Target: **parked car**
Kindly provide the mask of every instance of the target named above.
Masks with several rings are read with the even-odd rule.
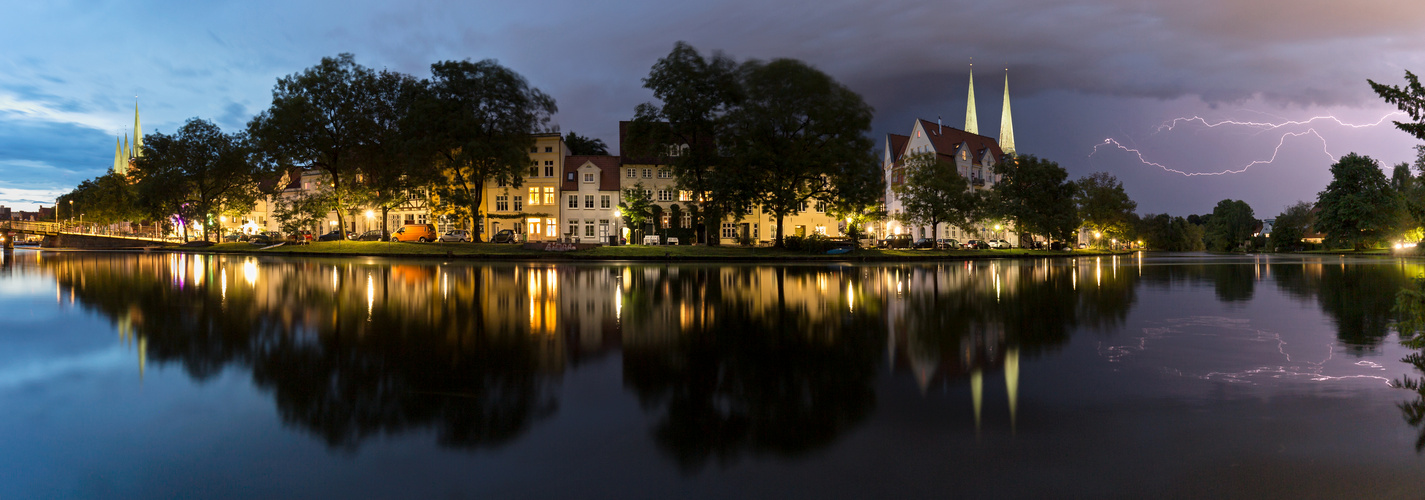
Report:
[[[935,246],[935,242],[928,238],[920,238],[915,240],[911,247],[915,249],[930,249]]]
[[[937,240],[936,247],[942,249],[950,249],[952,250],[959,249],[961,246],[958,240],[950,238],[942,238]]]
[[[281,233],[270,231],[256,234],[249,238],[250,243],[257,246],[269,246],[277,243],[283,241]]]
[[[392,240],[403,242],[431,242],[437,239],[437,233],[433,225],[429,224],[405,224],[392,235]]]
[[[1078,249],[1085,249],[1087,248],[1087,244],[1085,243],[1079,243],[1077,246]]]
[[[358,241],[386,241],[382,230],[376,229],[378,230],[370,230],[361,234],[355,238]]]
[[[1013,247],[1007,241],[1001,239],[997,240],[989,240],[987,243],[988,247],[994,249],[1008,249]]]
[[[467,231],[458,229],[449,231],[440,237],[440,242],[470,242],[471,240],[470,234]]]
[[[966,242],[965,247],[967,249],[986,249],[990,248],[989,244],[982,240],[970,240]]]
[[[891,235],[881,241],[878,245],[881,248],[907,248],[911,245],[912,240],[910,235]]]
[[[317,237],[317,241],[339,241],[343,240],[343,233],[338,230],[334,230],[330,232]]]
[[[502,229],[492,236],[490,240],[493,243],[517,243],[518,241],[517,235],[512,229]]]

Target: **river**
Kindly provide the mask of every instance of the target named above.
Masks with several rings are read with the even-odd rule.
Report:
[[[1424,474],[1420,393],[1391,384],[1420,377],[1392,323],[1395,292],[1425,271],[1420,260],[1326,256],[1223,256],[1196,254],[878,264],[485,263],[466,261],[66,252],[20,249],[0,259],[0,498],[673,498],[1418,497]]]

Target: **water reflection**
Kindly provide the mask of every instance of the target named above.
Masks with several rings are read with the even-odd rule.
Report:
[[[872,416],[877,407],[876,382],[881,373],[893,373],[925,394],[939,388],[969,389],[963,404],[979,430],[989,394],[1004,393],[1011,433],[1024,417],[1019,394],[1036,380],[1023,376],[1020,366],[1061,349],[1079,329],[1111,334],[1121,329],[1143,286],[1211,285],[1219,301],[1236,304],[1252,298],[1258,281],[1267,279],[1300,300],[1316,300],[1334,319],[1342,341],[1363,350],[1379,342],[1389,322],[1389,306],[1373,292],[1403,281],[1401,270],[1389,265],[1341,267],[1310,260],[1231,265],[1209,260],[1161,265],[1133,256],[1097,258],[870,266],[829,265],[777,266],[512,264],[498,265],[385,260],[261,259],[237,256],[34,253],[32,265],[54,275],[58,301],[71,301],[112,319],[143,365],[175,365],[200,382],[232,368],[250,372],[255,385],[271,394],[284,423],[318,437],[334,449],[355,450],[369,437],[432,429],[441,445],[475,449],[513,441],[557,412],[564,374],[591,360],[621,355],[623,384],[651,418],[650,436],[686,472],[759,454],[794,456],[825,448]]]

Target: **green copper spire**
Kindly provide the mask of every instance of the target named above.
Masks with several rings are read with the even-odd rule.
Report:
[[[1003,152],[1007,154],[1014,154],[1015,148],[1011,112],[1010,99],[1008,87],[1008,71],[1006,68],[1001,124],[998,141]]]
[[[976,111],[973,78],[973,65],[971,62],[968,98],[968,102],[966,114],[966,121],[964,129],[967,132],[978,135],[977,116]]]
[[[137,97],[136,95],[135,109],[134,130],[134,135],[133,156],[138,157],[142,157],[142,135],[139,116]]]
[[[121,175],[126,173],[126,161],[122,158],[123,150],[121,139],[116,136],[116,149],[113,166],[113,171]]]

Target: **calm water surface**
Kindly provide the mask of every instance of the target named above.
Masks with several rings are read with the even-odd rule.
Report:
[[[1419,377],[1391,324],[1394,292],[1425,270],[1414,261],[1328,257],[1225,257],[1193,255],[891,265],[789,265],[531,264],[369,259],[341,260],[21,251],[3,255],[0,281],[0,498],[65,497],[112,498],[351,498],[1130,497],[1420,497],[1425,474],[1419,441],[1420,393],[1390,384]]]

